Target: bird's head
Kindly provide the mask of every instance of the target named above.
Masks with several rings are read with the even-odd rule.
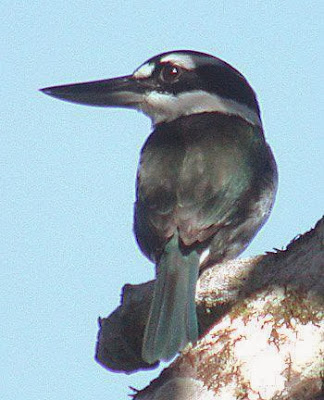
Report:
[[[182,116],[207,112],[218,112],[231,115],[236,115],[255,125],[261,126],[260,113],[258,103],[254,91],[241,73],[225,62],[209,54],[185,50],[179,50],[161,54],[154,57],[145,62],[130,75],[104,80],[50,87],[41,89],[42,92],[59,99],[92,106],[132,108],[143,112],[152,119],[153,125],[174,120]]]

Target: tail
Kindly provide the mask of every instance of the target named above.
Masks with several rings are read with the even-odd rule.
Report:
[[[177,233],[167,244],[157,267],[157,276],[148,321],[145,329],[142,352],[142,356],[145,361],[151,364],[159,360],[168,360],[175,356],[177,352],[184,348],[187,343],[196,341],[198,336],[198,328],[195,303],[195,293],[199,270],[199,257],[196,251],[184,255],[179,248],[179,241]]]

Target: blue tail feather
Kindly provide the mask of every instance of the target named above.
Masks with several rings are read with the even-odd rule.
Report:
[[[158,360],[169,360],[189,342],[193,342],[197,340],[198,334],[198,328],[195,303],[195,291],[199,270],[199,257],[195,250],[185,255],[180,251],[179,244],[178,235],[175,235],[168,243],[157,266],[157,275],[151,307],[148,320],[145,331],[142,352],[142,356],[145,361],[149,363],[153,363]]]

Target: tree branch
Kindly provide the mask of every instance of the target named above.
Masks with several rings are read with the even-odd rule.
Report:
[[[200,329],[200,340],[193,346],[189,345],[174,362],[149,386],[133,397],[138,400],[176,400],[193,399],[198,400],[235,399],[314,399],[316,395],[320,396],[324,370],[324,317],[323,313],[324,297],[324,217],[312,230],[292,241],[285,250],[245,260],[237,260],[213,266],[202,273],[198,282],[196,300]],[[98,362],[108,369],[130,373],[139,369],[154,368],[157,364],[150,366],[141,359],[142,338],[152,296],[153,285],[153,281],[140,285],[126,285],[123,290],[122,303],[107,319],[101,319],[96,356]]]

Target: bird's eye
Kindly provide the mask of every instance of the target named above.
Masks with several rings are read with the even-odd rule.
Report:
[[[171,64],[167,64],[163,66],[163,67],[160,75],[162,80],[165,82],[171,83],[177,80],[181,74],[181,68],[180,68],[177,66]]]

